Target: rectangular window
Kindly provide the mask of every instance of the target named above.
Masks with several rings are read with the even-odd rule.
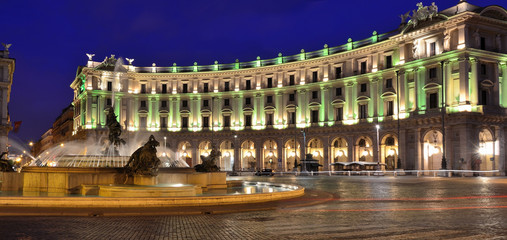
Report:
[[[365,74],[366,72],[367,66],[366,61],[362,61],[364,62],[361,62],[360,66],[360,70],[361,74]]]
[[[209,83],[204,83],[203,86],[203,92],[205,93],[209,92]]]
[[[359,118],[362,119],[366,119],[367,117],[367,105],[359,105],[360,110],[359,114]]]
[[[167,84],[162,84],[162,93],[167,93]]]
[[[431,44],[430,42],[430,56],[435,56],[436,54],[436,42],[432,42]]]
[[[187,85],[186,83],[182,85],[182,93],[188,93],[188,83]]]
[[[342,121],[343,119],[343,109],[341,106],[340,108],[336,108],[336,121]]]
[[[364,83],[360,85],[360,92],[364,93],[365,92],[367,91],[367,85],[368,84]]]
[[[273,96],[267,96],[266,102],[269,103],[273,103]]]
[[[335,91],[335,95],[338,96],[342,96],[342,88],[340,87],[338,88],[336,88]]]
[[[161,128],[167,128],[167,117],[160,117],[160,124]]]
[[[289,94],[289,101],[295,101],[295,94]]]
[[[141,84],[141,93],[146,93],[146,84]]]
[[[112,82],[110,81],[108,81],[107,84],[107,91],[112,91],[113,90],[112,86]]]
[[[107,98],[106,101],[106,106],[112,106],[112,99],[111,98]]]
[[[296,112],[290,112],[289,115],[290,116],[289,120],[289,124],[296,124]]]
[[[184,116],[186,117],[182,117],[181,120],[181,127],[184,128],[188,128],[188,117]]]
[[[230,116],[223,116],[224,123],[224,127],[230,127]]]
[[[230,106],[230,100],[228,99],[224,99],[224,106]]]
[[[390,55],[388,56],[386,56],[386,69],[391,68],[392,68],[392,56]]]
[[[209,117],[207,116],[203,116],[202,120],[202,124],[203,128],[209,128]]]
[[[203,100],[203,107],[208,107],[209,105],[209,100]]]
[[[139,117],[140,123],[140,127],[141,129],[145,129],[147,126],[147,117]]]
[[[291,86],[295,85],[295,75],[289,75],[289,85]]]
[[[165,101],[161,101],[161,107],[163,108],[167,108],[167,101],[163,100]]]
[[[335,75],[336,79],[338,79],[342,77],[342,68],[340,67],[336,67],[335,70]]]
[[[480,95],[480,101],[479,105],[487,105],[488,103],[488,95],[489,95],[487,90],[486,89],[482,89]]]
[[[319,72],[316,71],[312,72],[312,82],[318,82],[318,73]]]
[[[486,48],[486,39],[483,37],[481,37],[480,40],[480,49],[485,50]]]
[[[437,93],[431,93],[429,96],[429,108],[432,109],[438,108],[438,97]]]
[[[224,85],[224,90],[225,92],[230,91],[230,82],[225,82]]]
[[[481,73],[481,75],[486,75],[487,73],[487,65],[485,64],[481,64],[480,67],[481,71],[480,69]]]
[[[250,105],[251,103],[251,98],[245,98],[245,103],[246,105]]]
[[[268,126],[272,126],[274,121],[272,120],[274,120],[273,115],[273,113],[267,113],[266,116],[266,125]]]
[[[245,90],[251,90],[251,80],[246,80],[245,85]]]
[[[142,100],[140,103],[140,107],[142,108],[146,108],[146,104],[147,106],[146,101]]]
[[[387,104],[386,116],[393,116],[394,114],[394,102],[392,101],[388,101]]]
[[[273,86],[273,80],[270,76],[270,78],[267,78],[267,88],[272,88]]]
[[[319,111],[317,110],[312,110],[311,113],[311,122],[314,123],[318,123],[319,121]]]
[[[318,99],[318,91],[312,91],[312,99]]]
[[[182,102],[182,106],[183,108],[187,108],[188,106],[188,101],[187,100],[183,100]]]
[[[245,115],[245,126],[247,127],[251,127],[252,125],[252,116],[250,115]]]
[[[429,70],[429,77],[430,79],[434,79],[437,78],[437,68],[432,68],[430,69]]]
[[[386,82],[385,87],[388,88],[392,88],[393,87],[392,83],[392,79],[386,79]]]

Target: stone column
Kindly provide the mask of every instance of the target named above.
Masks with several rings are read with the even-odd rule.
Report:
[[[479,78],[478,77],[479,73],[479,69],[478,67],[479,63],[477,58],[470,58],[471,72],[469,75],[470,77],[469,88],[468,86],[469,91],[466,91],[470,93],[469,100],[470,104],[474,106],[478,104],[478,94],[479,90],[478,83]]]
[[[406,102],[407,102],[406,98],[408,95],[406,91],[408,90],[407,86],[406,85],[405,72],[404,70],[400,70],[398,75],[397,84],[399,84],[400,85],[395,87],[397,87],[396,94],[398,94],[399,103],[399,107],[398,111],[400,112],[400,115],[405,115],[403,114],[407,111],[406,106]]]
[[[350,138],[345,138],[347,139],[348,149],[347,148],[348,154],[348,162],[352,162],[357,160],[355,159],[356,153],[356,148],[355,139],[352,137],[348,137]]]
[[[233,141],[234,145],[234,170],[238,171],[241,170],[242,166],[241,165],[241,142],[238,138],[240,137],[234,137]]]
[[[402,169],[408,169],[407,166],[407,150],[408,146],[406,136],[406,130],[404,129],[400,129],[400,134],[398,137],[398,157],[401,159]],[[396,162],[399,159],[395,159]]]
[[[478,149],[475,147],[479,146],[478,131],[472,131],[476,129],[472,126],[460,125],[462,126],[456,127],[455,131],[457,131],[459,135],[459,158],[463,158],[465,163],[464,164],[463,169],[470,170],[471,168],[472,158]],[[451,158],[446,149],[446,158],[448,162],[448,169],[456,169],[460,166],[451,166],[450,162]],[[451,141],[446,141],[446,146],[451,145]],[[446,139],[447,140],[447,133],[450,131],[446,131]],[[458,159],[453,159],[454,160],[460,160]]]
[[[417,170],[424,170],[424,156],[423,152],[424,150],[422,146],[423,146],[423,141],[422,137],[423,137],[421,133],[422,129],[418,128],[415,131],[416,154],[417,158],[416,161],[417,161],[415,166]]]
[[[426,69],[425,67],[422,67],[414,69],[415,94],[416,103],[415,101],[416,107],[417,105],[416,110],[419,111],[422,109],[427,110],[428,108],[427,104],[426,103],[426,94],[423,88],[425,84],[426,73]]]
[[[505,176],[507,173],[507,165],[506,161],[507,157],[507,138],[506,140],[507,132],[507,128],[502,126],[497,126],[499,127],[495,127],[495,134],[496,140],[498,143],[497,145],[495,141],[495,149],[498,153],[498,155],[495,155],[495,158],[498,159],[498,163],[497,167],[500,171],[499,175]]]
[[[282,119],[284,119],[285,105],[284,103],[283,105],[283,92],[277,92],[275,96],[276,97],[275,102],[275,106],[276,108],[274,118],[276,126],[277,125],[282,125],[283,123]]]
[[[329,147],[330,145],[329,140],[330,142],[329,136],[324,136],[323,138],[322,136],[323,146],[323,170],[325,171],[329,171],[329,167],[330,161],[329,156],[330,156],[329,152],[330,148]]]
[[[191,142],[192,160],[193,166],[194,166],[201,163],[201,160],[199,155],[198,157],[198,152],[199,144],[198,140],[192,140]]]
[[[345,103],[343,111],[344,115],[344,120],[352,120],[354,119],[354,115],[357,111],[356,109],[357,105],[355,100],[357,96],[357,90],[355,86],[357,86],[358,85],[354,82],[350,82],[346,84],[345,90],[346,105]]]
[[[470,82],[469,75],[469,70],[468,72],[469,66],[469,62],[467,58],[463,57],[459,59],[459,65],[460,91],[460,95],[459,93],[460,99],[459,104],[461,105],[469,103],[470,99],[469,90],[469,80]]]
[[[262,124],[262,121],[265,120],[264,112],[264,108],[263,99],[264,99],[263,94],[256,94],[255,97],[254,115],[252,121],[254,121],[252,125],[255,126],[260,127],[260,125],[265,126],[266,126],[266,124]]]
[[[91,126],[92,122],[92,106],[93,102],[92,97],[89,93],[86,97],[86,124],[85,122],[86,127]]]
[[[448,106],[452,106],[456,101],[454,96],[457,94],[454,92],[455,88],[454,84],[454,80],[452,76],[452,66],[453,62],[447,60],[444,64],[444,68],[445,74],[444,72],[445,82],[446,83],[445,88],[446,92],[445,93],[446,99],[446,103]]]
[[[173,106],[172,108],[173,110],[172,114],[173,118],[173,127],[181,127],[180,110],[180,102],[179,98],[172,98],[172,102]]]
[[[254,142],[255,146],[255,153],[257,164],[258,170],[260,170],[261,171],[264,167],[264,158],[262,148],[263,150],[263,144],[261,140],[257,140]]]
[[[304,88],[303,90],[299,90],[297,93],[297,104],[298,108],[295,110],[297,111],[296,115],[298,121],[296,121],[296,124],[302,123],[306,123],[307,113],[307,108],[308,102],[304,101],[306,100],[306,94],[307,92]]]
[[[286,160],[284,159],[283,152],[284,147],[283,142],[283,137],[282,139],[281,137],[276,140],[277,148],[277,167],[278,171],[286,171]],[[283,161],[279,162],[279,160],[280,159]]]
[[[327,126],[327,122],[329,119],[329,105],[331,101],[331,99],[329,96],[329,91],[330,87],[322,87],[321,90],[321,106],[320,111],[323,111],[324,113],[325,114],[320,114],[319,112],[319,120],[320,122],[324,122],[324,125]]]
[[[383,112],[383,101],[380,97],[382,90],[382,79],[381,77],[379,78],[374,78],[370,81],[371,85],[370,94],[370,99],[374,100],[372,104],[368,104],[368,117],[373,117],[377,119],[378,121],[378,117],[386,115]],[[382,112],[382,114],[379,113]]]
[[[501,78],[499,82],[500,84],[499,91],[500,101],[499,103],[501,107],[507,108],[507,65],[505,61],[501,62],[500,61],[501,77]]]

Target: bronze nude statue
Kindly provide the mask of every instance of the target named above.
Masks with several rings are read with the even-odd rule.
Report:
[[[124,167],[125,170],[128,175],[145,175],[158,176],[158,168],[161,162],[156,153],[157,153],[156,147],[160,145],[158,141],[151,135],[146,143],[132,154],[128,162]]]

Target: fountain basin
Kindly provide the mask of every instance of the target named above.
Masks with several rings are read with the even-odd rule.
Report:
[[[304,188],[300,186],[294,185],[266,183],[244,182],[229,182],[229,185],[236,185],[240,184],[246,188],[259,186],[265,189],[274,188],[281,188],[277,191],[263,191],[253,192],[212,195],[184,196],[162,197],[107,197],[89,196],[85,197],[67,196],[58,197],[46,196],[12,196],[0,197],[0,206],[8,206],[11,208],[154,208],[191,207],[242,204],[247,204],[274,201],[299,197],[304,195]]]
[[[148,186],[126,185],[81,185],[81,195],[85,196],[90,195],[97,195],[103,197],[165,197],[188,196],[195,196],[198,194],[202,194],[202,188],[198,186],[193,185],[173,184],[168,184],[160,186]]]
[[[0,173],[0,181],[3,182],[1,186],[0,191],[20,191],[30,193],[36,196],[40,193],[46,193],[53,196],[63,196],[67,194],[80,194],[82,185],[122,185],[120,184],[134,185],[134,178],[130,176],[127,180],[123,168],[84,168],[62,167],[24,167],[21,173],[9,172]],[[159,173],[156,180],[158,184],[185,184],[198,186],[204,191],[211,189],[227,188],[225,172],[198,173],[191,168],[160,168]],[[141,185],[153,185],[153,178]]]

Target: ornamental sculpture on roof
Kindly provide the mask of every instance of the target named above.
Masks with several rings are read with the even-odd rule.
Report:
[[[410,11],[403,15],[400,15],[401,20],[403,25],[409,16],[411,20],[407,24],[411,24],[415,27],[420,21],[424,21],[428,19],[430,20],[434,17],[438,15],[438,8],[434,1],[431,6],[424,6],[422,2],[420,2],[415,5],[419,8],[418,9],[412,11],[412,16],[409,15]]]

